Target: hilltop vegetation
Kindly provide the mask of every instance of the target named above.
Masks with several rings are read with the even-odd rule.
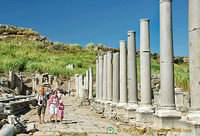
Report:
[[[89,43],[84,49],[78,44],[71,44],[61,43],[57,42],[53,44],[52,42],[46,42],[39,40],[33,40],[24,36],[11,33],[13,34],[6,35],[6,37],[1,37],[0,40],[0,72],[2,73],[5,71],[11,70],[16,71],[31,72],[35,73],[36,72],[45,73],[43,72],[48,72],[53,75],[62,76],[72,76],[76,73],[85,75],[85,71],[89,69],[89,67],[94,67],[94,76],[96,75],[96,71],[95,67],[96,61],[96,56],[101,52],[105,52],[98,50],[94,50],[95,46],[93,43]],[[183,68],[189,68],[188,63],[182,62],[175,64],[175,79],[176,87],[182,87],[185,91],[189,91],[189,72],[183,72]],[[160,63],[159,58],[152,54],[151,65],[152,69],[152,74],[160,74]],[[138,54],[137,58],[138,78],[140,82],[140,58]],[[71,70],[65,67],[69,64],[75,64],[75,69]],[[3,33],[0,28],[1,33],[0,37]],[[28,37],[35,35],[35,31],[34,34]],[[116,52],[119,49],[115,49]]]

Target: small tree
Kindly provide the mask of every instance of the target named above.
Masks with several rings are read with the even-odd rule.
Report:
[[[90,43],[86,45],[86,48],[91,49],[93,49],[95,47],[94,43]]]

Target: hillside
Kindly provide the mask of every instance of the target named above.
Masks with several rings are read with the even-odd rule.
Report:
[[[47,72],[54,75],[67,77],[68,76],[72,76],[76,73],[81,74],[79,73],[85,74],[84,72],[90,67],[94,67],[94,75],[96,75],[95,66],[96,60],[96,56],[101,52],[105,52],[108,50],[119,51],[119,49],[115,49],[107,47],[100,45],[96,46],[92,43],[88,44],[85,48],[82,48],[81,45],[77,44],[56,43],[52,43],[49,39],[43,36],[40,36],[38,32],[33,31],[32,29],[28,29],[4,25],[0,25],[0,56],[1,54],[0,61],[1,65],[0,66],[0,72],[3,73],[8,70],[28,72],[34,72],[32,73],[38,72],[42,73]],[[176,87],[184,88],[185,91],[189,91],[189,72],[184,72],[184,68],[189,69],[188,63],[181,61],[184,59],[180,59],[176,59],[177,63],[175,66],[175,77]],[[152,74],[159,74],[160,68],[159,54],[153,54],[152,57],[151,64],[152,70]],[[139,65],[140,67],[140,58],[138,54],[137,58],[138,72],[138,80],[140,80],[139,76],[140,72]],[[75,68],[73,70],[65,68],[69,64],[74,64]],[[44,38],[46,40],[40,40]]]

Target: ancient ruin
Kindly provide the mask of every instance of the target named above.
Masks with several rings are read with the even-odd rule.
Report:
[[[8,72],[8,78],[2,78],[0,89],[11,93],[2,93],[0,98],[0,117],[2,121],[1,122],[0,136],[2,134],[11,136],[22,131],[19,125],[24,124],[15,117],[21,113],[25,113],[31,106],[34,106],[36,102],[35,95],[40,91],[41,88],[45,88],[45,90],[55,90],[63,88],[72,91],[72,97],[70,96],[66,98],[65,96],[65,102],[73,102],[70,108],[72,112],[82,116],[78,118],[75,117],[73,118],[74,114],[69,114],[73,119],[77,119],[77,122],[74,122],[71,120],[71,124],[77,124],[82,118],[87,119],[87,124],[80,124],[83,125],[80,127],[87,126],[87,128],[90,131],[91,135],[94,134],[95,132],[104,131],[105,128],[102,128],[101,130],[92,130],[94,128],[98,128],[94,126],[97,125],[96,122],[91,119],[94,119],[94,112],[95,116],[98,115],[99,121],[102,127],[104,123],[116,121],[117,122],[115,126],[118,132],[120,124],[127,125],[135,129],[131,130],[135,135],[153,135],[153,136],[166,135],[166,136],[200,136],[200,0],[189,0],[189,70],[185,70],[190,73],[190,92],[185,92],[182,88],[176,88],[174,81],[174,54],[173,55],[172,0],[160,0],[159,5],[160,6],[160,75],[151,75],[151,50],[150,50],[150,19],[140,19],[140,71],[137,70],[136,31],[130,30],[127,34],[128,35],[127,43],[126,40],[121,40],[119,41],[120,50],[108,51],[106,49],[107,53],[100,53],[96,56],[96,76],[94,76],[95,70],[93,67],[89,67],[84,73],[76,74],[66,80],[58,80],[59,78],[48,73],[39,74],[32,74],[26,80],[22,73],[17,73],[10,71]],[[30,123],[26,128],[28,129],[24,130],[26,133],[34,133],[36,135],[40,133],[34,133],[36,130],[34,122],[33,124]],[[64,132],[65,130],[70,131],[71,128],[72,127],[75,131],[77,126],[67,126],[68,124],[62,128],[61,128]],[[66,67],[67,69],[74,69],[74,65],[71,64]],[[24,96],[28,88],[30,90],[30,93],[32,95]],[[50,129],[55,130],[55,129],[60,129],[60,126],[53,127]],[[52,132],[51,135],[61,135],[56,132]],[[120,133],[122,136],[129,135],[126,133]],[[138,79],[138,73],[140,72],[140,83]],[[99,120],[105,119],[104,122],[101,122]],[[7,119],[8,124],[3,119]],[[41,135],[47,134],[44,132]],[[80,128],[79,131],[83,131]]]
[[[200,10],[200,2],[197,0],[189,0],[189,36],[190,58],[190,81],[191,97],[188,92],[183,92],[183,89],[174,87],[174,64],[172,26],[172,0],[160,0],[160,75],[151,75],[151,64],[150,57],[151,59],[150,44],[149,19],[140,19],[140,63],[141,83],[137,84],[136,56],[135,43],[135,31],[128,31],[128,55],[125,53],[127,52],[126,45],[126,41],[120,41],[120,53],[114,53],[112,58],[112,52],[108,52],[107,55],[97,57],[96,66],[98,73],[96,76],[96,93],[98,94],[95,102],[91,104],[93,110],[103,115],[108,119],[115,119],[123,121],[135,126],[145,127],[147,132],[151,132],[150,135],[157,135],[161,134],[170,135],[179,135],[183,136],[190,135],[195,136],[200,135],[200,115],[199,106],[200,102],[199,96],[200,92],[199,83],[199,62],[199,44],[198,40],[200,35],[200,15],[199,17]],[[151,131],[152,129],[156,130],[169,130],[159,132]],[[107,71],[107,81],[105,75],[101,71]],[[189,112],[186,116],[182,113]],[[168,131],[173,129],[180,131]],[[140,92],[140,96],[138,96],[138,89]],[[103,111],[99,112],[99,107]],[[104,104],[99,104],[99,102],[106,103]],[[191,107],[190,104],[190,96],[191,98]],[[141,99],[139,102],[137,98]],[[120,54],[120,60],[118,59]],[[128,62],[126,59],[128,56]],[[106,67],[106,61],[108,62]],[[128,71],[126,70],[128,65]]]

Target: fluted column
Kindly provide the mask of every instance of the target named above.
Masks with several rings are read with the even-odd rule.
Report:
[[[99,100],[102,101],[103,97],[103,57],[101,54],[99,57]]]
[[[79,75],[79,93],[81,99],[83,96],[83,75],[81,75],[83,74]]]
[[[79,75],[77,73],[75,76],[75,80],[76,92],[76,96],[79,96]]]
[[[104,54],[103,59],[104,57],[103,62],[104,60],[103,65],[103,101],[104,103],[107,99],[107,55],[105,55]]]
[[[88,91],[89,91],[89,71],[87,69],[86,74],[86,81],[85,79],[86,83],[86,86],[85,86]]]
[[[97,56],[96,58],[96,100],[95,101],[99,100],[99,61]]]
[[[93,67],[90,67],[89,70],[89,98],[90,100],[93,99]]]
[[[112,101],[113,95],[113,77],[112,76],[113,72],[112,69],[113,71],[112,66],[112,51],[108,51],[107,54],[107,101]]]
[[[113,101],[114,103],[118,103],[120,99],[120,63],[119,52],[115,53],[113,55]]]

